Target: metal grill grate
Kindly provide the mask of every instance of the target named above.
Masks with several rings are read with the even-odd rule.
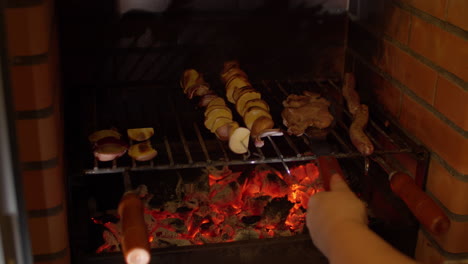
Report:
[[[178,84],[168,85],[136,85],[126,86],[122,92],[126,96],[116,95],[125,100],[121,103],[115,102],[111,105],[101,106],[100,120],[107,125],[116,125],[123,133],[128,128],[151,126],[155,128],[155,134],[152,139],[152,143],[159,153],[156,158],[148,162],[139,162],[130,159],[127,155],[112,162],[103,163],[95,160],[93,168],[85,170],[85,174],[94,174],[115,173],[127,171],[164,170],[248,164],[273,163],[282,163],[286,170],[288,162],[299,162],[315,160],[318,156],[323,154],[332,155],[339,159],[361,157],[350,141],[348,135],[348,129],[350,122],[350,113],[343,108],[340,93],[340,84],[333,80],[295,81],[264,81],[258,82],[255,86],[262,94],[262,98],[269,103],[276,127],[286,130],[281,121],[282,102],[288,95],[294,93],[299,94],[305,90],[321,93],[325,97],[332,103],[331,110],[335,117],[335,121],[326,138],[325,144],[310,137],[305,134],[299,137],[291,136],[286,133],[282,136],[274,137],[266,137],[264,148],[258,148],[251,142],[248,153],[243,155],[234,154],[228,148],[227,143],[217,139],[215,135],[208,132],[203,125],[203,109],[199,109],[194,102],[189,101],[183,94]],[[386,119],[378,116],[375,122],[373,114],[369,123],[367,132],[375,146],[374,155],[380,155],[400,153],[412,153],[417,151],[412,143],[394,133],[397,128],[389,123],[382,124]],[[224,95],[222,85],[214,81],[212,87],[220,97]],[[393,147],[382,146],[378,141],[382,138],[392,143]],[[242,125],[242,119],[238,115],[233,118]],[[235,111],[231,103],[230,107]]]

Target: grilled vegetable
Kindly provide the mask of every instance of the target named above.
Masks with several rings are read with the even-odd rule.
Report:
[[[214,109],[207,113],[206,115],[204,124],[206,128],[213,132],[212,129],[215,122],[218,118],[222,118],[221,117],[229,120],[232,121],[232,113],[229,108],[225,107],[224,108],[220,108]]]
[[[205,82],[202,75],[195,70],[193,69],[189,69],[184,71],[183,76],[181,79],[180,84],[183,89],[185,95],[186,94],[187,95],[189,99],[191,99],[195,96],[202,96],[208,93],[209,91],[209,84]]]
[[[247,109],[248,109],[255,106],[263,109],[268,112],[270,111],[268,104],[263,100],[259,98],[255,99],[252,99],[246,102],[243,108],[239,114],[243,117],[245,113]]]
[[[243,88],[244,89],[249,89],[247,88],[253,89],[249,81],[245,78],[241,76],[231,79],[226,85],[226,96],[229,102],[234,103],[235,103],[238,97],[238,93],[239,89]]]
[[[100,139],[94,143],[94,147],[93,148],[94,152],[94,156],[100,161],[105,162],[114,160],[120,157],[126,153],[128,146],[125,142],[117,138],[113,137],[107,137]]]
[[[250,134],[250,130],[247,130],[249,129],[242,127],[240,127],[233,131],[233,132],[229,139],[229,148],[235,153],[240,154],[245,153],[249,150],[248,149]]]
[[[244,122],[248,128],[252,130],[250,136],[254,138],[257,146],[263,146],[263,142],[260,138],[264,131],[272,129],[274,125],[271,115],[269,112],[270,109],[267,103],[261,99],[261,95],[257,90],[253,88],[246,75],[239,67],[239,63],[236,61],[229,61],[224,63],[224,68],[221,74],[221,79],[225,84],[226,92],[226,96],[229,102],[235,104],[236,110],[243,118]],[[277,135],[279,130],[276,130],[274,134]]]
[[[221,126],[215,130],[215,133],[218,138],[223,141],[228,141],[233,133],[238,127],[239,129],[239,125],[237,122],[233,121],[231,121],[231,122]]]
[[[147,141],[133,145],[130,147],[128,152],[129,156],[138,161],[147,161],[152,159],[157,156],[157,152],[151,145],[150,141]]]
[[[209,85],[206,84],[200,74],[196,70],[190,69],[185,71],[181,80],[181,87],[184,89],[184,93],[191,99],[195,96],[199,96],[200,100],[198,105],[205,108],[204,117],[205,115],[204,126],[217,136],[220,140],[227,141],[229,140],[229,148],[235,153],[241,154],[247,152],[249,143],[248,139],[249,137],[247,134],[247,142],[244,138],[245,130],[247,130],[250,136],[250,130],[239,127],[238,123],[232,120],[233,116],[231,111],[226,105],[224,99],[218,96],[209,90]],[[232,80],[231,85],[231,90],[234,92],[237,86],[249,85],[244,72],[234,69],[225,75],[226,79]],[[233,80],[234,76],[242,77],[243,79]],[[229,98],[232,100],[232,93]]]
[[[271,119],[271,116],[269,112],[264,109],[257,106],[250,107],[252,108],[247,109],[244,115],[244,121],[248,129],[252,129],[253,124],[258,118],[262,117]]]
[[[134,129],[127,129],[127,134],[130,139],[137,141],[143,141],[147,140],[153,136],[154,134],[154,129],[152,128],[136,128]]]
[[[108,137],[111,137],[119,139],[121,138],[121,134],[114,130],[110,129],[106,130],[100,130],[95,132],[91,134],[88,138],[91,143],[94,143],[100,140],[101,139]]]

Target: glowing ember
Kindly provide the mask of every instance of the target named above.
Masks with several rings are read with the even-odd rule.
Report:
[[[202,189],[193,188],[186,191],[182,200],[169,202],[159,209],[146,208],[145,215],[151,246],[155,248],[162,247],[226,242],[240,240],[289,236],[302,233],[304,228],[306,211],[308,199],[314,194],[323,190],[319,177],[319,171],[315,164],[310,163],[290,169],[291,175],[283,175],[271,167],[264,165],[259,165],[250,173],[233,172],[226,167],[222,171],[211,168],[207,169],[207,181],[210,188]],[[93,218],[94,223],[103,225],[106,229],[103,234],[105,242],[96,252],[102,252],[119,251],[120,241],[120,226],[118,221],[100,221]],[[152,197],[143,191],[142,195],[148,200]]]

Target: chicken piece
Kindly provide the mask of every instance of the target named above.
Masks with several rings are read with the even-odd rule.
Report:
[[[315,127],[321,129],[329,127],[334,119],[328,109],[331,103],[318,94],[306,91],[303,95],[290,95],[283,103],[284,109],[282,112],[283,123],[288,129],[288,133],[298,136],[302,135],[308,127]]]

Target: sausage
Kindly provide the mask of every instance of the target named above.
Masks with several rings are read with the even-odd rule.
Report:
[[[360,106],[360,99],[359,95],[355,89],[355,78],[353,74],[351,73],[346,73],[345,75],[345,79],[343,88],[342,92],[344,97],[346,100],[349,112],[354,116],[355,116],[356,112]]]
[[[122,228],[122,250],[127,264],[147,264],[150,260],[150,247],[148,239],[147,228],[144,219],[144,206],[138,195],[131,193],[125,193],[118,207],[118,211],[121,218]]]
[[[367,156],[372,154],[374,150],[374,147],[370,140],[364,132],[364,128],[365,128],[368,122],[369,116],[368,105],[361,104],[356,110],[352,123],[349,130],[350,138],[353,144],[361,154]]]

